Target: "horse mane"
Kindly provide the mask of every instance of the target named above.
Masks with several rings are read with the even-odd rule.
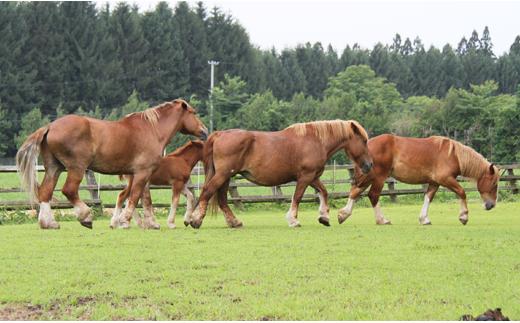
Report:
[[[166,102],[161,104],[147,109],[142,111],[130,113],[125,116],[125,118],[128,118],[134,116],[139,116],[150,124],[154,132],[158,131],[157,130],[157,126],[159,117],[159,108],[161,108],[169,104],[171,102]]]
[[[477,179],[487,172],[490,164],[483,156],[472,148],[452,139],[441,137],[449,140],[450,144],[448,154],[449,157],[453,152],[457,158],[462,176]]]
[[[287,129],[291,129],[299,136],[305,136],[308,130],[311,130],[311,134],[319,138],[321,142],[323,142],[328,139],[336,139],[349,138],[355,135],[352,125],[353,123],[358,129],[365,140],[368,140],[368,135],[364,128],[355,120],[341,120],[338,119],[334,120],[326,120],[303,123],[297,123],[285,128]]]
[[[166,157],[170,157],[182,155],[185,151],[191,148],[197,144],[202,143],[199,141],[188,141],[187,143],[182,146],[178,148],[174,151],[167,155]]]

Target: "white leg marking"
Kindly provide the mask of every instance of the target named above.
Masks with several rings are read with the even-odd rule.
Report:
[[[116,204],[116,207],[113,212],[110,225],[111,228],[117,228],[119,224],[119,218],[123,210],[121,206],[117,206]]]
[[[389,220],[385,219],[379,203],[379,201],[374,208],[375,216],[376,220],[376,224],[389,224],[390,222]]]
[[[172,203],[167,221],[167,224],[170,229],[174,229],[176,227],[175,222],[176,211],[177,207],[176,203]]]
[[[320,203],[319,210],[319,216],[322,217],[329,218],[329,215],[327,206],[326,206],[324,197],[321,192],[318,194]]]
[[[185,185],[185,186],[182,193],[185,195],[186,199],[186,211],[184,215],[184,222],[185,224],[190,222],[191,220],[192,215],[195,202],[195,199],[193,193],[189,190],[187,185]]]
[[[59,225],[55,220],[52,214],[52,211],[49,202],[41,202],[40,205],[40,209],[38,219],[39,224],[42,229],[59,229]]]
[[[464,200],[460,199],[460,214],[459,219],[461,223],[466,224],[468,220],[468,211],[466,203]]]
[[[286,219],[288,223],[289,227],[299,227],[300,225],[300,224],[296,217],[297,212],[297,208],[295,207],[293,202],[291,202],[291,206],[289,210],[286,215]]]
[[[91,213],[90,209],[84,202],[80,201],[75,205],[74,206],[74,211],[79,222],[80,221],[92,222],[93,219]]]
[[[428,217],[428,212],[430,201],[429,197],[426,194],[424,198],[424,203],[421,211],[419,221],[421,225],[431,224],[431,222],[429,218]]]

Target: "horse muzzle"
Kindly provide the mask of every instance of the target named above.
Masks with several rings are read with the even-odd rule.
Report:
[[[367,174],[372,168],[373,164],[372,162],[364,162],[361,168],[363,172],[363,173]]]
[[[199,136],[202,141],[206,141],[208,137],[208,130],[205,128],[204,127],[201,131],[201,132],[200,136]]]
[[[495,207],[495,203],[491,201],[486,201],[484,205],[484,206],[486,210],[490,210],[494,208]]]

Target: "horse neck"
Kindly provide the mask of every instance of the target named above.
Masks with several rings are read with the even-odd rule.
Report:
[[[160,116],[158,120],[157,129],[159,140],[164,146],[169,143],[176,133],[180,130],[181,126],[180,119],[180,114],[174,109],[167,109],[160,111]]]
[[[323,147],[324,145],[326,152],[327,150],[327,158],[329,158],[335,153],[343,148],[347,148],[348,146],[348,140],[350,140],[346,137],[336,138],[330,138],[330,137],[323,140],[322,141]]]
[[[190,167],[191,170],[197,163],[199,161],[202,159],[202,148],[193,145],[190,147],[184,152],[182,157]]]

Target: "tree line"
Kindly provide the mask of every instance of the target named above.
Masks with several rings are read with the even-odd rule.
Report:
[[[432,46],[426,49],[419,38],[413,40],[396,35],[392,44],[377,43],[372,49],[365,49],[355,44],[338,53],[329,45],[325,49],[321,43],[299,45],[294,48],[262,50],[251,44],[246,30],[230,15],[217,8],[207,9],[202,2],[192,7],[181,1],[173,8],[163,1],[150,12],[139,12],[137,7],[122,2],[111,9],[108,4],[98,9],[92,2],[0,2],[0,155],[12,156],[27,133],[63,114],[76,113],[111,119],[178,97],[188,98],[203,116],[207,115],[209,78],[208,60],[221,61],[216,70],[216,79],[221,81],[215,90],[216,126],[221,129],[232,127],[265,130],[277,130],[291,123],[331,118],[358,119],[374,135],[386,132],[417,136],[440,134],[449,136],[469,144],[488,157],[498,161],[517,160],[519,119],[518,90],[520,79],[520,36],[516,37],[509,51],[499,56],[495,55],[489,29],[485,28],[480,36],[475,30],[467,40],[464,36],[455,49],[448,44],[441,49]]]

